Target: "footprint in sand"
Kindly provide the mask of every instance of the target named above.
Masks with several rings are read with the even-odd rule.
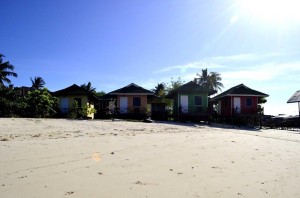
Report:
[[[68,191],[70,192],[66,192],[65,195],[70,195],[75,193],[72,191]]]
[[[136,181],[134,184],[142,185],[146,185],[146,184],[140,181]]]

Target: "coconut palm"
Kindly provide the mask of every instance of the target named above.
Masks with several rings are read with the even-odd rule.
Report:
[[[92,86],[91,82],[86,83],[88,84],[82,84],[81,87],[85,89],[87,91],[92,93],[96,93],[96,88],[92,87]]]
[[[42,77],[35,77],[34,79],[30,78],[32,83],[32,88],[36,89],[40,89],[43,88],[46,83],[45,82]]]
[[[4,55],[0,54],[0,86],[4,86],[4,83],[11,84],[11,80],[7,77],[10,76],[16,77],[18,76],[14,71],[13,73],[14,67],[15,66],[11,65],[7,60],[7,62],[3,62],[3,57],[5,57]]]
[[[193,80],[198,84],[203,86],[217,91],[220,90],[221,92],[221,88],[223,87],[223,84],[221,82],[222,79],[220,74],[216,72],[212,72],[208,73],[207,67],[206,69],[202,69],[202,74],[197,74],[198,77],[197,77]]]

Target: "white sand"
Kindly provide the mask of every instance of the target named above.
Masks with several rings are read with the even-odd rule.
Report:
[[[196,127],[192,124],[148,123],[142,123],[119,121],[84,121],[44,119],[0,119],[0,139],[5,141],[0,141],[0,197],[50,198],[55,197],[90,198],[97,197],[170,197],[174,198],[193,197],[218,197],[222,198],[241,197],[268,197],[277,198],[282,197],[291,198],[300,197],[300,132],[293,132],[269,130],[265,131],[251,131],[203,126]]]

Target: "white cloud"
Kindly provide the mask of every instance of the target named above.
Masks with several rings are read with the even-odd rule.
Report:
[[[190,69],[195,69],[212,68],[222,68],[226,67],[224,66],[210,62],[204,61],[197,61],[199,62],[194,62],[181,65],[171,66],[166,67],[160,70],[154,72],[155,74],[160,73],[165,73],[167,72],[179,70],[181,73],[185,73],[186,72]]]
[[[220,56],[207,58],[208,60],[216,62],[223,63],[235,61],[242,61],[257,60],[259,57],[255,54],[237,54],[239,55],[224,56]]]
[[[221,73],[223,78],[223,79],[240,80],[244,80],[263,81],[267,81],[274,80],[280,76],[288,75],[292,78],[294,74],[296,74],[300,72],[300,62],[289,62],[281,64],[274,63],[270,63],[255,65],[250,66],[242,68],[240,68],[237,70],[232,70],[226,71]]]
[[[271,61],[276,58],[282,57],[293,54],[291,55],[299,54],[299,52],[285,53],[277,52],[273,52],[271,53],[267,53],[257,54],[253,53],[241,54],[226,56],[219,56],[203,58],[202,60],[189,63],[185,64],[172,66],[168,66],[159,70],[154,72],[154,74],[171,72],[172,71],[180,71],[180,73],[185,73],[189,71],[190,70],[196,69],[213,68],[218,68],[220,69],[229,68],[230,65],[236,66],[236,64],[239,64],[241,68],[245,65],[248,65],[254,62],[258,62],[259,61],[263,64],[270,64]],[[255,65],[251,65],[251,67],[254,66],[255,68]]]

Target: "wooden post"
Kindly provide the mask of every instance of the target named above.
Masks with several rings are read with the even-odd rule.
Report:
[[[299,120],[300,118],[300,102],[298,102],[298,106],[299,116]]]
[[[300,124],[300,102],[298,102],[298,106],[299,118],[298,117],[299,121],[299,126]]]
[[[177,107],[178,105],[177,110],[177,114],[178,120],[176,121],[179,121],[179,116],[180,118],[179,113],[180,112],[179,109],[180,105],[179,104],[180,101],[179,96],[179,91],[178,94],[178,103]]]

